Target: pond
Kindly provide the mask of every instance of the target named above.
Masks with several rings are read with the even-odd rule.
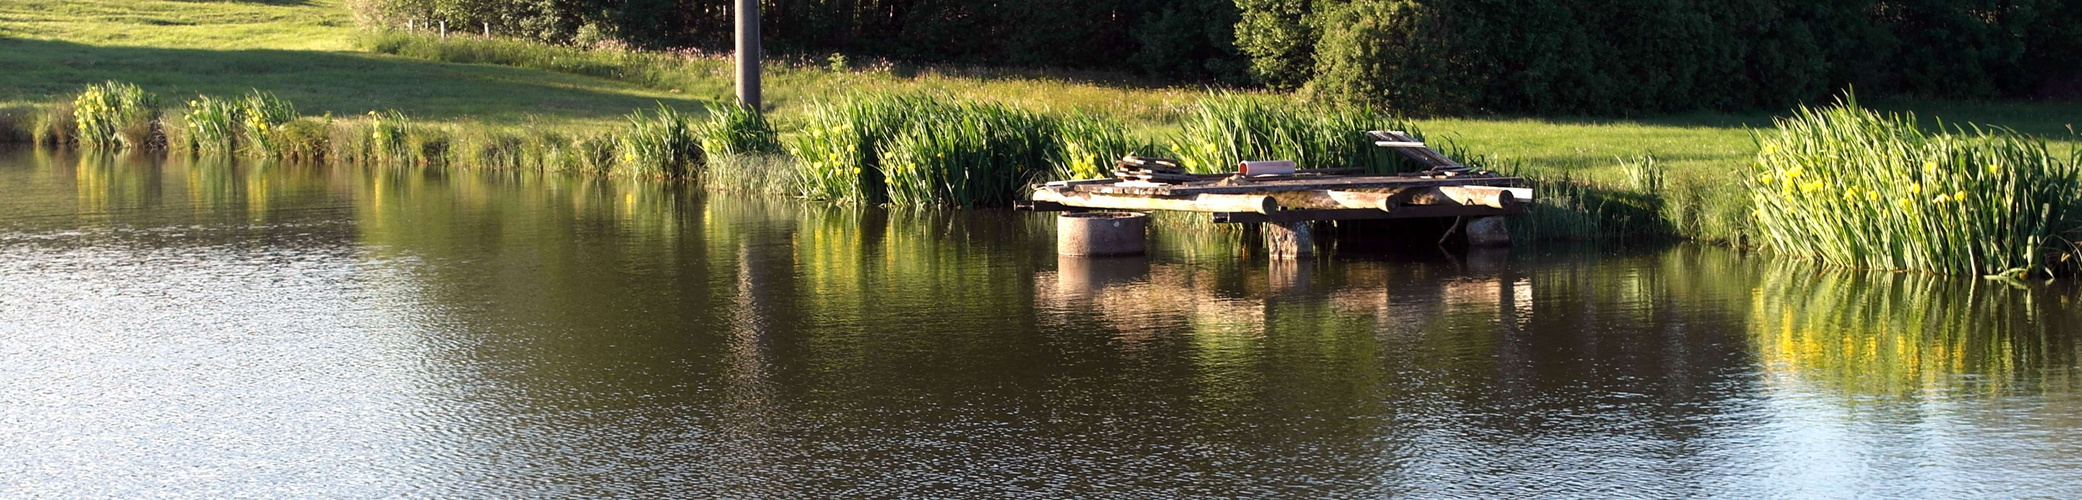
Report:
[[[1269,263],[1232,230],[1160,222],[1147,257],[1088,260],[1054,256],[1051,216],[1003,211],[885,211],[703,192],[683,185],[524,174],[94,157],[19,149],[0,151],[0,490],[24,497],[358,497],[673,496],[677,497],[1690,496],[2082,496],[2082,310],[2075,287],[1820,269],[1767,255],[1700,246],[1611,249],[1532,247],[1468,253],[1336,251],[1299,265]]]

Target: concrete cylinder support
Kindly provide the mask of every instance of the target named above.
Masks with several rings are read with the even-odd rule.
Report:
[[[1265,223],[1261,228],[1268,255],[1272,260],[1286,260],[1307,258],[1313,255],[1315,246],[1309,223],[1303,222]]]
[[[1137,255],[1145,252],[1147,214],[1124,212],[1074,212],[1058,215],[1058,255],[1081,256]]]
[[[1470,246],[1511,246],[1511,239],[1504,217],[1498,216],[1487,216],[1485,217],[1477,217],[1467,221],[1464,229]]]

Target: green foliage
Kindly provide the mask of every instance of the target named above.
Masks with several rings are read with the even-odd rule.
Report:
[[[2044,84],[2072,79],[2082,67],[2075,26],[2082,17],[2082,5],[2068,0],[2024,0],[1997,7],[1975,0],[1804,2],[1788,0],[1687,0],[1650,5],[1609,0],[1521,1],[1455,0],[1325,0],[1303,9],[1292,1],[1241,1],[1243,19],[1271,19],[1249,29],[1239,24],[1238,43],[1267,82],[1279,87],[1299,75],[1314,96],[1335,102],[1367,103],[1427,114],[1495,111],[1558,114],[1773,107],[1820,97],[1848,85],[1889,95],[1975,97],[2028,95]]]
[[[612,170],[616,160],[616,149],[620,142],[615,135],[606,133],[596,133],[578,136],[572,144],[572,160],[567,164],[559,164],[578,172],[593,175],[608,175]]]
[[[1236,47],[1249,56],[1249,72],[1255,81],[1275,89],[1294,89],[1310,80],[1318,32],[1315,26],[1317,2],[1312,0],[1235,0],[1240,15],[1234,30]]]
[[[917,94],[864,94],[846,97],[838,100],[812,103],[804,113],[802,130],[787,145],[790,153],[799,162],[800,184],[804,197],[846,203],[879,203],[887,199],[883,184],[880,152],[884,144],[913,123],[943,118],[955,107],[943,98]]]
[[[270,130],[271,137],[268,142],[273,157],[296,160],[324,160],[330,149],[328,120],[308,118],[302,118],[281,123]]]
[[[756,153],[715,156],[710,156],[703,168],[701,177],[704,188],[711,190],[776,195],[795,195],[803,191],[797,183],[800,169],[793,157],[785,154]]]
[[[887,187],[887,198],[890,204],[912,206],[945,205],[964,207],[1009,205],[1025,185],[1050,164],[1058,146],[1055,121],[1040,114],[996,104],[959,103],[915,123],[884,144],[880,165]]]
[[[176,144],[175,148],[205,153],[228,153],[236,150],[238,131],[244,121],[240,102],[199,95],[196,99],[189,101],[187,113],[183,116],[180,137],[169,142]]]
[[[16,143],[31,142],[35,136],[33,129],[35,125],[37,110],[29,107],[9,107],[0,109],[0,143]]]
[[[59,101],[46,107],[42,113],[35,116],[35,121],[31,127],[32,143],[41,146],[61,147],[75,144],[78,128],[72,101]]]
[[[1578,179],[1569,174],[1549,175],[1534,173],[1517,173],[1526,179],[1535,193],[1534,202],[1528,206],[1525,214],[1514,218],[1509,223],[1515,239],[1523,241],[1568,240],[1593,241],[1668,237],[1676,233],[1662,212],[1663,200],[1660,195]]]
[[[1059,130],[1059,139],[1061,143],[1060,158],[1054,161],[1055,167],[1048,174],[1055,180],[1100,178],[1111,176],[1114,163],[1124,156],[1137,153],[1157,154],[1155,146],[1136,142],[1130,139],[1126,131],[1116,123],[1087,114],[1074,114],[1062,120]]]
[[[783,151],[777,132],[758,109],[733,103],[716,102],[707,106],[708,121],[694,126],[694,131],[699,137],[700,148],[709,159],[730,155],[757,154],[775,154]]]
[[[526,141],[521,136],[506,132],[479,126],[460,134],[457,140],[457,150],[463,157],[460,166],[468,168],[503,170],[521,169],[526,162],[525,145]]]
[[[1619,162],[1625,184],[1630,188],[1639,192],[1653,194],[1662,192],[1665,186],[1665,172],[1652,155],[1644,155],[1632,160],[1620,159]]]
[[[1838,265],[1877,269],[1927,271],[1948,274],[2019,274],[2042,270],[2068,257],[2082,222],[2077,220],[2082,171],[2074,159],[2055,158],[2042,140],[2003,129],[1958,128],[1932,133],[1920,129],[1912,115],[1882,114],[1859,108],[1853,98],[1826,108],[1797,108],[1791,118],[1779,120],[1777,130],[1760,134],[1762,149],[1746,185],[1751,193],[1755,219],[1762,241],[1774,250]]]
[[[146,149],[157,139],[157,124],[159,104],[156,96],[133,84],[111,81],[100,84],[90,85],[72,101],[74,116],[78,129],[78,142],[83,145],[102,148]]]
[[[372,163],[377,161],[377,148],[373,147],[376,134],[373,125],[373,120],[357,119],[330,121],[326,131],[328,137],[326,143],[325,158],[335,162],[358,163]]]
[[[440,165],[449,165],[455,149],[452,135],[446,130],[429,126],[413,126],[405,129],[403,140],[404,154],[398,158],[404,162],[425,166]]]
[[[1387,113],[1367,108],[1335,107],[1301,103],[1281,97],[1240,94],[1218,94],[1198,102],[1185,118],[1181,133],[1173,139],[1170,148],[1191,172],[1212,173],[1233,171],[1241,160],[1293,160],[1302,168],[1331,168],[1360,167],[1375,172],[1394,172],[1412,169],[1401,157],[1376,146],[1365,133],[1374,130],[1399,130],[1421,137],[1411,124]]]
[[[1168,75],[1198,78],[1218,76],[1227,68],[1220,62],[1234,58],[1229,39],[1236,12],[1227,0],[1144,0],[1140,1],[1072,0],[1009,3],[898,1],[839,4],[786,0],[766,6],[764,43],[773,50],[809,54],[843,53],[931,62],[987,62],[1024,66],[1131,69],[1142,68]],[[488,23],[494,35],[536,41],[585,46],[613,44],[650,49],[677,48],[726,49],[731,46],[732,21],[730,0],[695,0],[676,2],[609,0],[357,0],[349,3],[364,26],[403,31],[409,21],[422,33],[446,20],[452,33],[476,34]]]
[[[279,156],[281,145],[275,143],[275,130],[299,116],[294,106],[270,93],[254,90],[237,101],[238,113],[237,119],[239,140],[244,153],[250,156]]]
[[[370,111],[367,116],[367,130],[366,155],[370,160],[387,163],[413,163],[423,156],[425,142],[424,137],[415,141],[414,136],[419,136],[420,127],[404,114],[395,110],[382,112]]]
[[[646,113],[640,110],[629,115],[627,129],[620,135],[617,163],[612,173],[618,175],[652,178],[682,178],[693,172],[702,157],[702,142],[695,137],[694,128],[683,115],[661,103],[655,112]]]

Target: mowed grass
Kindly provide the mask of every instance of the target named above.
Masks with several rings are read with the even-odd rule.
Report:
[[[487,65],[452,64],[352,50],[355,29],[345,6],[339,0],[222,1],[9,0],[0,4],[0,70],[0,105],[40,104],[70,97],[89,84],[112,80],[135,83],[173,103],[184,103],[198,94],[239,95],[258,88],[296,103],[303,114],[351,116],[374,110],[396,109],[431,122],[539,123],[590,128],[612,126],[630,111],[663,103],[687,110],[701,110],[701,100],[623,82],[551,72]]]

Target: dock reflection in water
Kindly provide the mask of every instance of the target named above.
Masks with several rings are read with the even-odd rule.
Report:
[[[2019,289],[1983,280],[1824,270],[1728,250],[1693,247],[1640,250],[1526,248],[1469,254],[1339,254],[1288,265],[1241,253],[1236,231],[1160,222],[1148,257],[1083,260],[1052,255],[1049,218],[999,211],[900,211],[823,206],[794,200],[707,194],[685,186],[526,174],[116,158],[0,151],[0,492],[29,496],[1073,496],[2082,496],[2082,411],[2075,288],[2060,284]]]

